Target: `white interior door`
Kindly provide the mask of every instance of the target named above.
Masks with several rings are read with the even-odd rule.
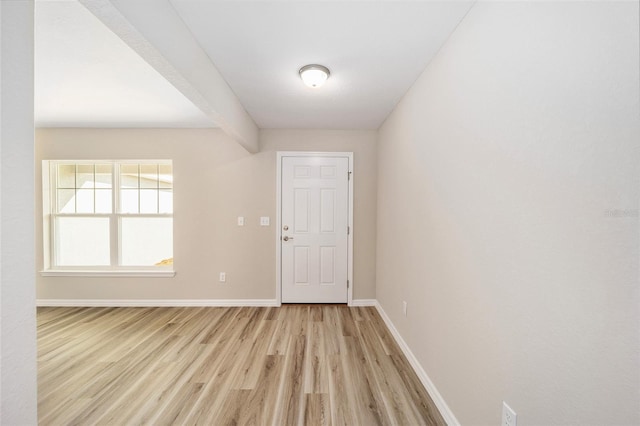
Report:
[[[280,231],[281,259],[281,286],[283,303],[348,303],[348,235],[349,213],[349,157],[332,157],[286,156],[281,158],[281,227]]]

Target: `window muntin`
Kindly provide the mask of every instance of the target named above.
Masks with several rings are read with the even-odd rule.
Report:
[[[169,214],[173,212],[173,192],[172,166],[169,164],[127,164],[120,167],[120,199],[119,212],[124,213],[163,214]]]
[[[79,163],[77,164],[57,164],[55,172],[55,182],[57,205],[57,213],[112,213],[112,186],[113,164],[85,164]]]
[[[173,248],[173,180],[172,165],[170,161],[125,161],[115,162],[93,161],[69,162],[51,161],[50,166],[51,206],[51,264],[53,269],[109,269],[172,268]]]

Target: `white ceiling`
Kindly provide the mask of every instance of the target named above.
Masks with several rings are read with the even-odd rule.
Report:
[[[82,5],[75,1],[37,1],[36,5],[35,22],[35,121],[37,127],[215,127],[214,123],[208,118],[183,95]]]
[[[472,5],[474,1],[318,1],[170,0],[174,8],[259,127],[274,128],[377,129],[434,56]],[[154,127],[214,127],[212,121],[77,1],[40,1],[36,2],[36,121],[39,126]],[[331,77],[321,89],[310,89],[303,85],[297,74],[300,67],[310,63],[319,63],[331,69]]]
[[[302,128],[377,129],[400,99],[421,73],[472,5],[472,1],[227,1],[171,0],[172,4],[260,128]],[[316,62],[331,69],[331,77],[321,89],[312,89],[304,86],[298,76],[299,67]]]

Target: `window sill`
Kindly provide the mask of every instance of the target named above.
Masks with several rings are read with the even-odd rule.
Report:
[[[148,277],[152,278],[169,277],[173,277],[176,275],[176,271],[170,270],[44,270],[39,273],[44,277],[69,277],[73,276],[78,277],[137,277],[144,278]]]

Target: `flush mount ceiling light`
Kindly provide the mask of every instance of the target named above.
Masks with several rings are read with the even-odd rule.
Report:
[[[317,88],[323,85],[328,78],[329,78],[330,72],[328,68],[324,66],[315,64],[310,64],[303,67],[299,70],[300,76],[304,84],[312,88]]]

